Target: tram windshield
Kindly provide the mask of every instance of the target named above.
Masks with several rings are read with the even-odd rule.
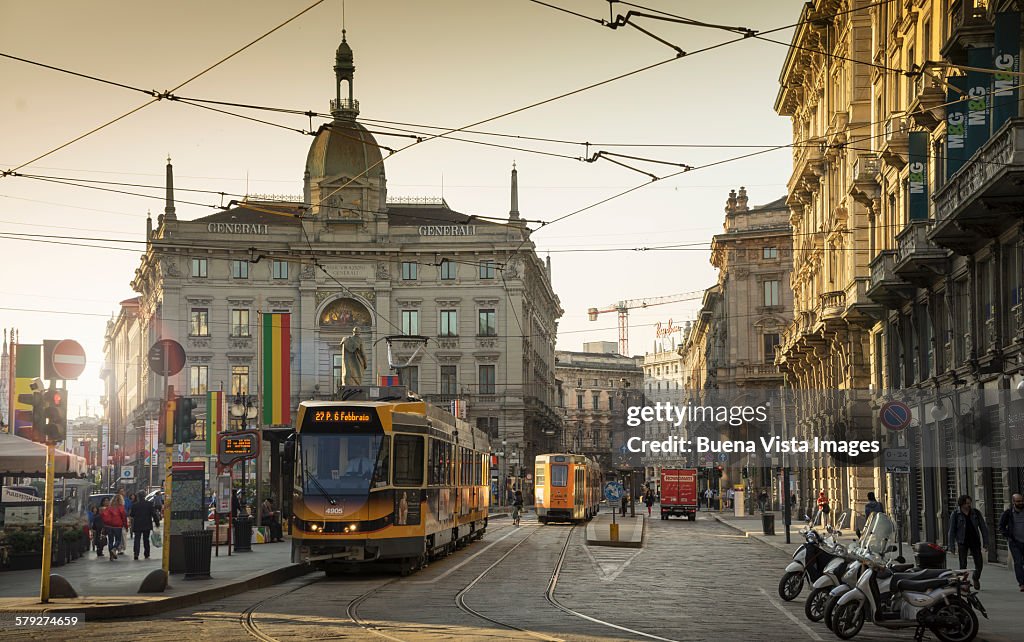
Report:
[[[301,455],[302,453],[303,492],[311,496],[325,494],[331,497],[339,495],[366,494],[372,484],[380,485],[380,481],[387,482],[389,446],[381,447],[387,440],[386,436],[381,434],[322,434],[308,433],[302,435]]]

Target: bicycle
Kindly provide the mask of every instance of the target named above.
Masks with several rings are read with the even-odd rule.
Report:
[[[520,520],[522,509],[520,506],[513,506],[512,519],[513,517],[513,524],[517,526],[520,525]]]

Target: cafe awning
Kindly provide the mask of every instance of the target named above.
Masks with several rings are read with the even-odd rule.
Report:
[[[0,433],[0,475],[19,477],[45,477],[46,469],[46,446],[8,433]],[[85,458],[58,449],[55,453],[55,476],[60,477],[84,477],[88,472]]]

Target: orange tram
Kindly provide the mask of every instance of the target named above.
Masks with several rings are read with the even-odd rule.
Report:
[[[536,456],[534,481],[535,503],[538,519],[543,524],[554,522],[577,522],[589,520],[598,513],[602,492],[602,476],[599,464],[583,455],[567,454],[545,454]]]
[[[398,394],[376,400],[304,401],[299,404],[294,439],[292,562],[317,564],[330,575],[366,562],[381,561],[397,562],[404,575],[483,536],[489,520],[489,443],[486,435],[469,424],[408,394]]]

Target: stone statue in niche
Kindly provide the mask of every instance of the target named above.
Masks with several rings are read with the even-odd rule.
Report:
[[[353,385],[357,386],[362,384],[363,373],[367,366],[367,359],[365,355],[359,329],[359,327],[352,328],[352,334],[341,341],[339,347],[342,354],[342,385]]]

